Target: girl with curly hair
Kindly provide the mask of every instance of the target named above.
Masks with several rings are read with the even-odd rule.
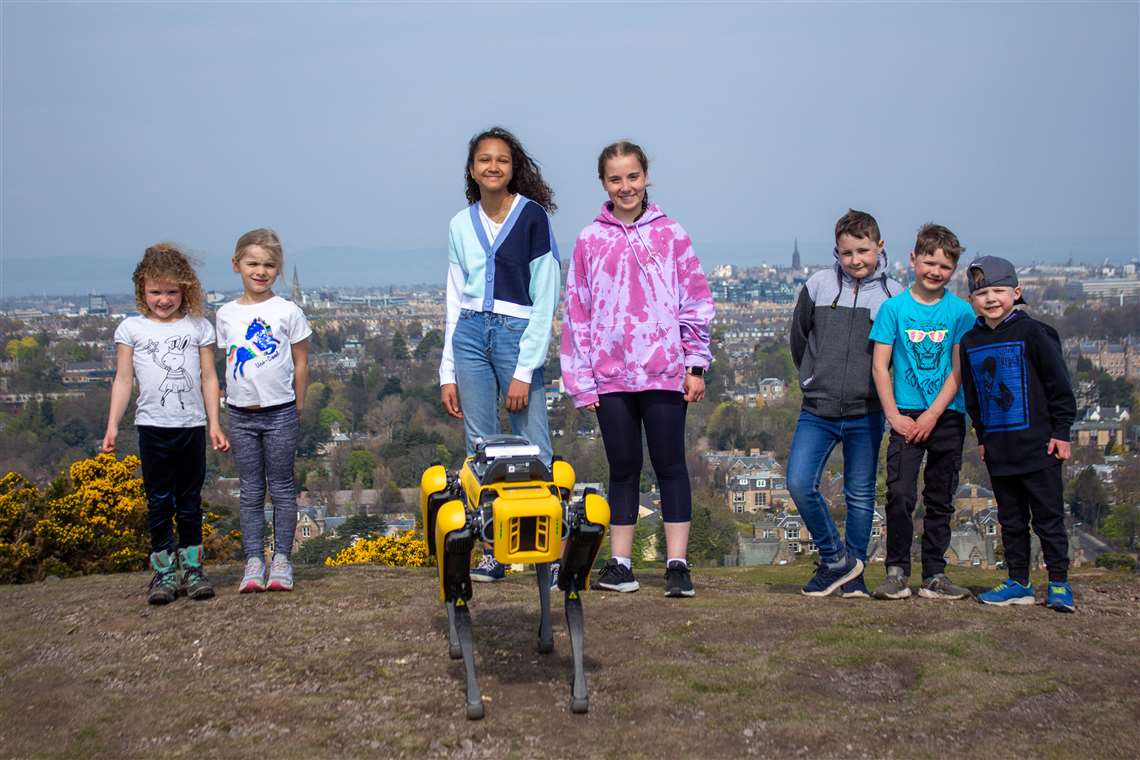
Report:
[[[134,379],[138,381],[139,393],[135,417],[147,504],[151,545],[150,564],[154,572],[147,596],[151,605],[173,602],[181,590],[193,599],[209,599],[215,593],[203,571],[201,490],[205,475],[207,433],[214,450],[225,451],[230,447],[219,423],[219,386],[213,361],[215,330],[203,316],[203,290],[188,257],[171,243],[159,243],[147,249],[133,276],[139,316],[128,317],[116,328],[117,364],[102,452],[115,452],[120,422],[129,403]],[[177,543],[171,529],[177,522]]]
[[[467,454],[474,454],[475,439],[499,434],[499,404],[506,406],[512,430],[538,448],[541,457],[550,467],[552,454],[544,394],[543,372],[560,285],[560,263],[548,213],[556,211],[552,190],[543,179],[537,165],[512,133],[496,126],[471,138],[464,172],[468,205],[450,220],[446,320],[443,355],[440,367],[441,402],[447,414],[464,421]],[[471,578],[479,582],[503,579],[504,568],[487,552]]]

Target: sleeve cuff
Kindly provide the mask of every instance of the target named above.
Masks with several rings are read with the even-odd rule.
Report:
[[[534,369],[518,366],[514,372],[512,377],[517,380],[529,384],[531,383]]]
[[[710,362],[704,358],[696,355],[685,356],[685,368],[687,369],[691,367],[699,367],[706,370],[710,367]]]
[[[598,394],[594,391],[589,391],[573,396],[573,401],[575,408],[580,408],[599,402]]]
[[[439,383],[441,386],[449,384],[457,384],[456,377],[454,371],[447,371],[441,370],[439,373]]]

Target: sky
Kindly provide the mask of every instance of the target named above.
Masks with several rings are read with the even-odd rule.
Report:
[[[0,295],[130,291],[130,272],[148,244],[175,239],[197,254],[208,287],[239,289],[228,263],[235,240],[252,227],[271,226],[283,237],[288,272],[296,264],[304,285],[379,285],[444,281],[447,220],[462,208],[467,139],[496,123],[513,130],[540,164],[559,204],[554,231],[565,256],[605,199],[596,176],[597,155],[608,142],[629,137],[649,153],[652,198],[688,230],[704,265],[789,263],[794,238],[806,263],[830,261],[834,221],[851,206],[877,215],[892,260],[905,259],[919,224],[936,220],[956,231],[969,252],[1008,256],[1016,262],[1135,258],[1140,248],[1140,6],[1136,3],[415,3],[28,3],[5,0],[0,9]]]

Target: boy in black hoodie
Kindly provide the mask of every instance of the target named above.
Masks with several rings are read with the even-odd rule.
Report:
[[[979,317],[975,326],[960,340],[962,376],[966,405],[979,440],[979,451],[988,469],[997,503],[1009,579],[977,598],[990,605],[1034,605],[1036,596],[1029,581],[1030,523],[1040,539],[1049,577],[1046,606],[1061,612],[1075,612],[1072,590],[1068,582],[1068,539],[1064,523],[1062,461],[1070,457],[1070,428],[1075,418],[1076,406],[1057,331],[1013,307],[1024,303],[1014,267],[1005,259],[987,256],[973,261],[966,272],[971,301]]]

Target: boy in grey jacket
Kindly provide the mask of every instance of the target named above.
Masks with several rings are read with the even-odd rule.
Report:
[[[820,553],[821,560],[813,578],[801,589],[806,596],[826,596],[841,588],[844,598],[870,597],[862,576],[872,524],[878,454],[885,421],[872,378],[873,345],[869,337],[872,323],[881,304],[904,289],[901,284],[886,275],[887,260],[877,221],[865,212],[850,210],[835,224],[835,266],[812,274],[799,293],[791,325],[791,352],[799,372],[803,401],[786,469],[788,489]],[[818,487],[827,458],[839,443],[844,449],[844,492],[847,510],[845,542],[841,538]]]

